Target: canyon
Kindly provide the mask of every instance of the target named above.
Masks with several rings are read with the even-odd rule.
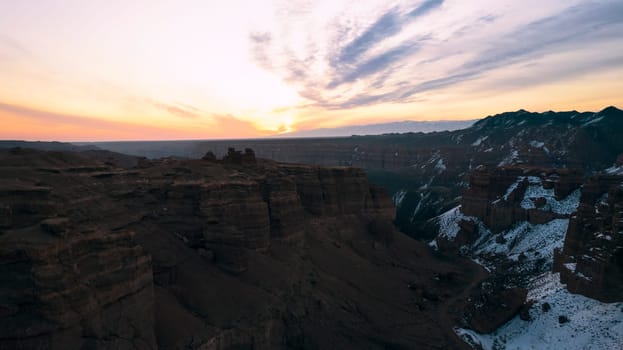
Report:
[[[224,158],[139,160],[129,168],[129,158],[108,153],[43,151],[21,148],[0,150],[0,269],[3,282],[0,291],[0,349],[71,348],[125,349],[182,348],[213,349],[256,348],[440,348],[465,348],[440,310],[446,299],[461,293],[479,267],[473,263],[438,259],[425,244],[399,234],[392,223],[396,210],[385,190],[369,183],[362,169],[283,164],[255,158],[250,150],[242,152],[232,150]]]
[[[0,349],[68,348],[135,349],[213,349],[346,348],[507,349],[544,346],[574,349],[616,347],[623,334],[623,240],[623,140],[623,111],[610,107],[596,113],[562,112],[530,113],[522,110],[484,118],[467,129],[443,132],[316,139],[290,139],[82,144],[0,141]]]
[[[608,107],[596,112],[582,112],[574,111],[537,113],[521,110],[489,116],[475,122],[472,126],[460,130],[424,133],[411,133],[325,138],[272,138],[264,139],[146,142],[106,142],[82,144],[83,147],[96,147],[122,153],[151,158],[170,156],[186,158],[199,158],[209,151],[220,157],[225,156],[229,147],[253,149],[258,157],[282,162],[312,164],[331,166],[353,166],[363,168],[372,183],[385,187],[393,198],[397,207],[396,224],[401,231],[418,238],[432,239],[422,236],[423,228],[429,220],[460,204],[462,193],[467,189],[471,171],[479,165],[494,167],[515,164],[521,164],[546,168],[563,168],[576,169],[584,175],[610,167],[623,151],[623,139],[619,136],[623,126],[623,111],[615,107]]]
[[[563,347],[568,349],[599,348],[616,348],[623,333],[623,318],[620,314],[620,308],[623,303],[621,263],[621,217],[623,176],[618,174],[621,168],[615,167],[586,179],[577,170],[533,167],[520,164],[502,167],[478,167],[472,172],[468,189],[464,194],[460,205],[430,221],[428,229],[439,235],[429,244],[435,249],[450,255],[458,255],[470,258],[486,268],[490,274],[472,293],[471,300],[463,308],[464,312],[479,315],[468,322],[458,323],[458,334],[475,348],[494,349],[498,348]],[[576,338],[572,343],[561,340],[571,336]]]

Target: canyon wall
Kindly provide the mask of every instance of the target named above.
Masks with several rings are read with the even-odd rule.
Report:
[[[131,170],[116,166],[111,158],[104,163],[79,153],[43,152],[24,149],[0,150],[0,277],[0,349],[75,348],[117,349],[190,348],[225,349],[236,347],[276,348],[307,343],[322,344],[325,328],[316,329],[312,319],[305,321],[308,311],[295,311],[291,308],[316,309],[312,296],[324,295],[319,303],[329,303],[317,311],[329,316],[342,299],[333,297],[334,286],[319,295],[310,288],[336,283],[317,267],[308,267],[310,253],[317,265],[338,264],[327,271],[350,269],[355,265],[341,259],[355,259],[369,249],[377,255],[396,239],[392,222],[396,210],[384,189],[369,184],[362,169],[279,164],[260,160],[242,162],[211,159],[182,161],[167,159],[151,161]],[[343,245],[363,245],[353,251]],[[359,278],[357,273],[342,278]],[[367,283],[371,275],[357,283]],[[328,256],[321,252],[337,250]],[[416,243],[401,243],[406,248]],[[359,294],[358,288],[349,293]]]
[[[566,236],[563,248],[557,252],[554,267],[555,271],[560,272],[561,280],[571,292],[580,294],[606,302],[619,302],[623,300],[623,176],[613,175],[599,175],[591,178],[583,186],[580,204],[576,213],[572,216]]]
[[[154,331],[154,307],[151,258],[135,241],[133,232],[124,230],[112,230],[105,225],[98,227],[95,222],[85,225],[87,211],[72,206],[71,201],[86,203],[100,200],[88,193],[81,193],[85,188],[79,182],[74,188],[78,198],[66,198],[58,193],[55,184],[32,180],[32,170],[20,162],[38,152],[15,150],[10,155],[3,154],[0,187],[0,349],[65,349],[69,348],[148,349],[157,346]],[[65,171],[75,174],[85,171],[96,172],[97,168],[75,167],[80,157],[70,160],[57,154],[48,154],[45,159],[39,158],[40,172],[55,175]]]

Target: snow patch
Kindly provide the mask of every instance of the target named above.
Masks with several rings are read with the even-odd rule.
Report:
[[[519,157],[519,152],[516,150],[512,150],[511,153],[498,164],[499,167],[509,165],[515,162]]]
[[[623,166],[618,166],[620,167],[612,166],[614,167],[607,168],[605,171],[607,174],[612,175],[623,175]]]
[[[437,249],[438,251],[438,245],[436,240],[433,240],[428,243],[428,244],[432,249],[436,251]]]
[[[537,198],[544,198],[546,202],[542,210],[549,211],[559,214],[569,215],[576,210],[579,204],[580,196],[580,189],[577,189],[565,198],[559,201],[556,199],[554,189],[546,189],[543,187],[542,180],[538,177],[531,176],[527,177],[530,184],[526,190],[524,197],[521,203],[521,207],[525,209],[536,209],[534,202]]]
[[[525,177],[521,176],[519,177],[518,177],[516,182],[512,184],[509,187],[503,197],[504,200],[507,201],[511,193],[518,187],[519,183],[525,179]]]
[[[470,145],[474,146],[478,146],[481,145],[483,141],[487,140],[489,136],[481,136]]]
[[[608,193],[606,192],[599,198],[596,204],[596,206],[603,205],[607,205],[608,203]]]
[[[459,222],[463,219],[470,218],[464,215],[460,210],[460,206],[458,206],[438,216],[436,219],[439,225],[439,237],[441,237],[449,240],[453,240],[456,236],[460,229]]]
[[[566,269],[572,272],[575,272],[576,270],[576,268],[577,264],[575,263],[565,263],[564,265]]]
[[[530,146],[532,146],[534,148],[540,148],[544,147],[544,142],[536,141],[537,140],[533,140],[529,142]]]
[[[480,256],[485,256],[495,254],[505,256],[514,261],[519,261],[521,256],[525,264],[539,260],[543,261],[543,268],[548,268],[552,266],[553,262],[553,254],[555,249],[562,248],[569,223],[569,219],[555,219],[544,224],[536,225],[531,224],[525,221],[519,223],[510,229],[497,234],[494,234],[483,225],[479,227],[480,237],[473,247],[473,254]],[[499,243],[500,241],[498,237],[503,237],[503,243]]]
[[[401,189],[392,196],[392,199],[394,203],[397,208],[401,205],[407,193],[407,191],[403,189]]]
[[[445,171],[447,168],[443,161],[443,158],[440,158],[437,162],[435,166],[435,168],[439,174]]]
[[[475,347],[480,346],[485,350],[500,349],[512,350],[519,349],[566,349],[570,350],[591,349],[620,349],[623,336],[623,303],[604,303],[579,295],[569,293],[559,279],[559,275],[548,272],[532,281],[528,295],[528,299],[534,300],[535,304],[530,311],[532,321],[523,321],[518,316],[491,334],[479,334],[469,329],[455,329],[456,333],[463,339]],[[570,322],[559,324],[558,316],[566,316]],[[547,312],[542,311],[541,306],[547,302],[552,308]]]
[[[421,209],[423,206],[423,204],[430,195],[432,193],[428,192],[426,194],[420,193],[420,200],[417,205],[412,215],[412,219],[414,218]]]
[[[595,118],[583,124],[582,125],[582,126],[586,126],[599,122],[604,119],[604,116],[600,116],[600,117]]]
[[[548,154],[550,153],[548,148],[546,147],[544,142],[536,141],[537,140],[533,140],[529,142],[529,145],[534,148],[537,148],[542,149]]]

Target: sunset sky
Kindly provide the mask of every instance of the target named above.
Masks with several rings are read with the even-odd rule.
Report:
[[[0,139],[88,141],[109,140],[202,139],[232,137],[257,137],[303,129],[404,120],[472,119],[510,110],[599,110],[609,105],[623,105],[623,1],[552,0],[501,0],[479,1],[449,0],[387,1],[289,0],[285,1],[135,0],[0,0]]]

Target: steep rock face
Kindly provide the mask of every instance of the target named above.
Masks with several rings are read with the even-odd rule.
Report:
[[[583,186],[580,205],[577,212],[572,216],[566,236],[563,249],[556,254],[554,269],[561,274],[561,281],[566,284],[570,292],[582,294],[606,302],[623,301],[623,176],[600,175],[592,178]]]
[[[551,271],[554,247],[561,247],[569,216],[576,209],[579,201],[581,180],[580,172],[567,169],[547,169],[523,166],[493,168],[479,167],[471,175],[469,188],[463,196],[462,205],[431,221],[430,229],[440,232],[432,245],[443,251],[462,254],[478,261],[492,272],[491,276],[478,285],[463,304],[462,326],[482,334],[494,331],[513,318],[523,309],[525,319],[530,306],[525,304],[528,287],[532,277]]]
[[[524,175],[524,169],[518,168],[500,168],[488,169],[484,167],[480,167],[473,172],[470,177],[470,185],[462,197],[461,210],[465,215],[477,217],[484,221],[486,225],[495,231],[499,231],[509,227],[513,224],[526,218],[526,211],[517,205],[520,202],[527,187],[527,181],[520,181],[514,190],[505,197],[503,201],[497,201],[504,196],[506,191],[513,183],[517,182],[518,177]]]
[[[437,261],[423,244],[397,234],[391,222],[395,215],[393,203],[385,191],[368,183],[363,171],[348,167],[324,167],[276,164],[259,159],[249,164],[212,159],[200,160],[159,159],[128,170],[75,154],[22,151],[16,153],[0,150],[0,207],[0,275],[3,280],[0,290],[0,348],[197,348],[218,349],[245,348],[269,349],[290,348],[356,348],[419,347],[460,348],[464,346],[452,331],[452,325],[437,312],[446,298],[464,288],[471,265]],[[451,276],[440,280],[434,276]]]
[[[385,191],[381,187],[369,185],[364,170],[356,168],[320,168],[304,166],[295,166],[283,165],[284,170],[289,177],[294,179],[297,195],[303,208],[311,214],[327,216],[362,215],[368,218],[379,216],[386,220],[393,220],[395,214],[393,204]]]
[[[269,247],[270,227],[268,206],[261,196],[259,184],[252,182],[243,182],[234,181],[225,183],[205,184],[200,187],[199,215],[205,222],[203,236],[206,241],[212,243],[239,246],[250,249],[265,250]]]
[[[343,167],[328,168],[299,165],[280,165],[267,168],[261,167],[250,178],[236,172],[227,179],[207,180],[184,178],[193,170],[177,168],[177,179],[170,185],[163,187],[157,180],[150,189],[143,189],[148,193],[155,193],[159,206],[156,220],[159,225],[177,232],[190,246],[212,252],[219,266],[231,272],[242,273],[248,268],[247,251],[267,252],[273,239],[285,239],[301,233],[306,221],[317,217],[325,220],[332,219],[349,226],[347,219],[366,225],[376,220],[391,222],[395,214],[393,204],[384,189],[369,185],[363,171],[355,168]],[[209,164],[215,168],[219,164]]]
[[[149,349],[155,347],[151,258],[134,242],[132,232],[94,232],[76,233],[66,229],[59,219],[48,219],[40,225],[6,232],[0,238],[0,274],[2,281],[0,292],[0,348],[31,349],[101,348],[116,349]]]
[[[151,258],[135,241],[133,232],[125,230],[112,230],[109,225],[93,226],[90,221],[94,214],[102,214],[99,202],[103,198],[90,192],[87,184],[92,184],[94,177],[84,177],[85,173],[100,175],[107,167],[80,154],[12,149],[0,153],[0,256],[0,348],[23,349],[59,349],[74,348],[147,349],[155,347]],[[80,196],[67,197],[68,193]]]
[[[542,191],[545,196],[547,190],[553,190],[553,199],[562,200],[580,187],[582,180],[581,174],[578,170],[562,169],[543,169],[531,167],[510,167],[492,168],[480,167],[471,174],[469,187],[464,193],[461,203],[461,211],[464,215],[479,218],[490,229],[495,233],[508,229],[519,222],[526,221],[532,224],[543,224],[557,218],[561,218],[567,216],[549,205],[545,197],[538,197],[538,192],[527,201],[525,196],[530,187],[537,184],[542,187]]]

